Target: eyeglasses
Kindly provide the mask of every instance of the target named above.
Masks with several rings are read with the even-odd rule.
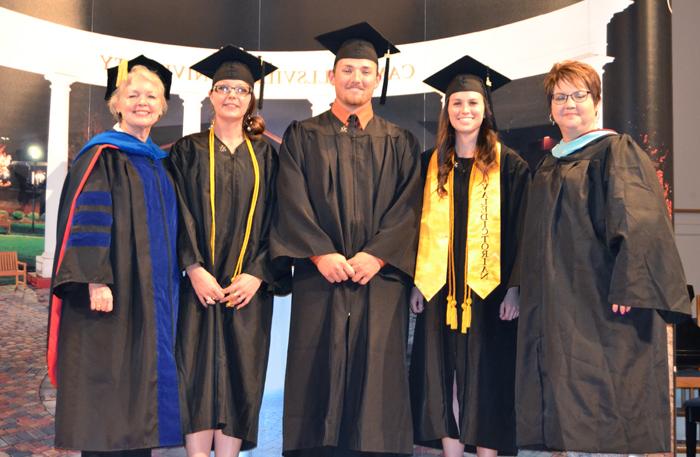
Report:
[[[224,95],[228,95],[234,93],[239,96],[245,96],[251,94],[251,88],[247,86],[231,86],[221,84],[223,85],[217,85],[213,87],[213,91],[219,94]]]
[[[581,90],[570,94],[558,93],[553,94],[552,101],[557,105],[562,105],[566,103],[569,97],[576,103],[581,103],[587,100],[587,99],[591,91]]]

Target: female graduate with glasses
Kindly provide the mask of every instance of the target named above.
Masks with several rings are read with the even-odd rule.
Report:
[[[237,455],[239,451],[255,447],[269,349],[273,298],[271,290],[274,279],[267,253],[268,233],[275,197],[274,186],[278,163],[276,151],[261,136],[265,128],[264,120],[254,114],[256,101],[253,92],[254,83],[277,68],[236,47],[228,45],[191,68],[213,79],[209,99],[215,113],[210,130],[181,138],[172,148],[170,158],[179,198],[182,219],[178,243],[180,266],[187,272],[181,286],[181,302],[177,340],[177,355],[187,453],[191,456],[208,456],[213,445],[216,455]]]
[[[445,457],[462,456],[466,446],[480,457],[515,453],[514,380],[518,307],[518,281],[513,272],[529,178],[529,170],[524,160],[498,140],[487,85],[496,89],[510,80],[466,55],[427,79],[426,83],[445,94],[444,106],[440,113],[436,148],[423,156],[427,164],[414,288],[411,297],[411,310],[418,315],[413,346],[410,374],[415,443],[443,449]]]
[[[598,111],[601,105],[601,80],[594,68],[582,62],[566,61],[555,64],[543,81],[553,123],[559,127],[563,138],[543,160],[533,178],[525,223],[521,265],[521,314],[518,331],[517,440],[520,447],[587,453],[641,454],[670,451],[671,437],[666,323],[691,313],[685,280],[668,211],[653,164],[645,152],[628,136],[598,127]]]

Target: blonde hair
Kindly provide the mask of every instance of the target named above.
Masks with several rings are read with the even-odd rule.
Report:
[[[113,92],[108,102],[108,107],[112,115],[117,122],[121,121],[121,114],[117,110],[117,102],[122,93],[136,77],[140,77],[152,83],[157,87],[158,97],[162,107],[161,117],[164,116],[167,111],[168,106],[165,97],[165,89],[162,81],[158,75],[143,65],[135,65],[129,72],[126,80],[120,83],[118,87]]]

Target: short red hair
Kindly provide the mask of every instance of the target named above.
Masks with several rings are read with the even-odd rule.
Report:
[[[600,77],[594,68],[586,63],[571,60],[567,60],[554,64],[544,79],[544,87],[547,98],[550,105],[553,95],[554,89],[561,80],[571,84],[583,83],[590,92],[593,102],[597,105],[601,99],[601,81]]]

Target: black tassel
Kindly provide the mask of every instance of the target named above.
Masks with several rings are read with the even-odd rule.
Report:
[[[389,78],[390,60],[388,52],[386,58],[386,62],[384,75],[381,94],[380,99],[380,105],[384,105],[386,103],[388,83]]]
[[[489,73],[487,71],[485,83],[486,95],[486,100],[489,105],[491,113],[490,118],[493,130],[496,132],[498,132],[494,110],[494,106],[492,101],[491,90],[492,84]]]
[[[260,59],[261,73],[262,76],[260,82],[260,87],[258,101],[258,110],[261,110],[263,106],[264,87],[265,81],[265,73],[264,62],[261,56],[258,58]]]

